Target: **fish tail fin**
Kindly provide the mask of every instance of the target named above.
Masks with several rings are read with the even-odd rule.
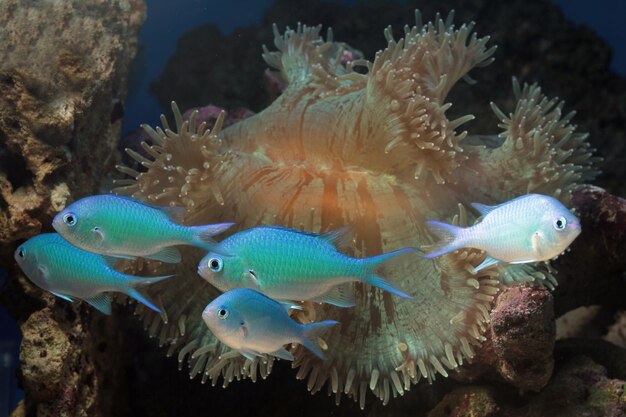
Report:
[[[161,309],[157,307],[152,299],[146,294],[141,291],[140,292],[140,288],[172,277],[175,275],[168,275],[166,276],[144,277],[134,277],[128,280],[129,287],[126,291],[126,294],[131,297],[143,304],[149,308],[161,314]]]
[[[367,258],[363,259],[366,265],[367,270],[371,271],[399,255],[400,255],[418,250],[412,247],[408,247],[374,256]]]
[[[368,284],[379,288],[401,297],[403,298],[412,299],[413,297],[403,292],[396,288],[396,287],[383,277],[374,273],[370,273],[366,276],[364,281]]]
[[[435,235],[440,239],[431,249],[429,253],[422,256],[425,258],[431,259],[459,249],[463,247],[465,243],[461,239],[460,234],[462,227],[452,225],[436,221],[427,221],[426,225],[430,232]]]
[[[324,360],[325,356],[321,348],[315,339],[323,334],[333,326],[339,323],[339,322],[332,320],[324,321],[301,325],[301,330],[300,343],[309,350],[321,359]]]
[[[216,224],[197,226],[191,226],[190,228],[192,233],[191,244],[197,247],[199,247],[210,251],[219,243],[212,237],[221,233],[222,233],[235,224],[233,223],[220,223]]]
[[[409,299],[414,298],[403,292],[398,289],[386,279],[383,277],[372,272],[378,267],[399,255],[418,250],[414,248],[405,248],[364,259],[365,266],[366,268],[365,277],[363,281],[368,284],[382,289],[398,296]]]

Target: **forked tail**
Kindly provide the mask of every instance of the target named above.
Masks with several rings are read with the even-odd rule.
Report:
[[[159,282],[166,279],[173,277],[175,275],[168,275],[166,276],[144,277],[130,277],[128,280],[128,287],[126,291],[126,294],[131,297],[140,302],[149,308],[161,314],[161,310],[155,304],[148,295],[139,290],[141,287]]]
[[[191,245],[204,249],[208,251],[212,251],[218,243],[212,237],[221,233],[222,233],[235,224],[233,223],[222,223],[218,224],[197,226],[191,226]]]
[[[466,245],[461,236],[462,227],[452,225],[436,221],[427,221],[426,224],[430,232],[437,236],[440,240],[431,248],[430,252],[422,256],[425,258],[431,259],[459,249]]]
[[[383,277],[374,273],[374,270],[385,263],[399,255],[411,252],[417,250],[416,248],[404,248],[402,249],[379,255],[364,259],[363,260],[366,266],[367,271],[364,280],[368,284],[379,288],[401,297],[411,299],[413,297],[401,291],[389,282]]]
[[[300,343],[309,350],[321,359],[325,359],[325,356],[316,339],[339,322],[332,320],[325,321],[301,325],[301,337]]]

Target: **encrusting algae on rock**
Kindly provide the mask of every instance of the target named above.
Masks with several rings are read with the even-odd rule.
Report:
[[[300,25],[281,36],[275,28],[276,53],[265,49],[264,58],[286,83],[286,89],[266,110],[222,130],[223,116],[210,131],[204,123],[197,125],[195,112],[185,121],[174,103],[175,131],[162,115],[162,128],[145,127],[155,145],[142,144],[150,159],[128,149],[128,153],[143,165],[145,172],[119,167],[130,179],[119,180],[115,192],[157,205],[181,205],[187,208],[184,224],[193,225],[233,221],[239,231],[259,225],[279,225],[320,233],[350,224],[355,236],[345,253],[365,258],[406,247],[419,247],[437,240],[426,231],[425,220],[434,218],[462,226],[470,225],[477,219],[464,209],[470,202],[496,204],[529,192],[551,195],[567,205],[574,186],[595,176],[590,146],[561,111],[563,104],[545,97],[537,86],[513,84],[518,107],[508,115],[491,104],[503,127],[500,139],[482,142],[479,136],[469,138],[459,127],[474,118],[470,114],[448,121],[446,97],[456,82],[463,78],[472,83],[467,71],[490,64],[495,48],[472,32],[473,24],[454,28],[451,15],[423,26],[418,12],[415,27],[405,27],[403,39],[395,41],[389,28],[384,31],[389,45],[370,62],[363,60],[341,63],[342,45],[333,41],[330,29],[324,41],[319,28]],[[354,284],[356,307],[340,308],[307,302],[293,317],[303,323],[335,319],[342,324],[328,331],[320,342],[326,356],[324,362],[301,346],[291,349],[298,378],[308,380],[308,389],[314,393],[325,387],[339,399],[344,392],[364,406],[368,389],[385,403],[424,378],[430,381],[462,365],[479,350],[494,295],[502,284],[536,281],[552,289],[557,283],[546,265],[500,265],[472,274],[472,270],[484,260],[485,254],[473,249],[463,249],[433,260],[411,259],[388,266],[384,274],[415,300],[403,299],[363,284]],[[182,264],[174,266],[146,263],[127,264],[130,268],[178,274],[176,278],[147,289],[166,311],[163,316],[138,307],[147,328],[183,362],[188,359],[192,377],[201,374],[203,382],[224,377],[224,387],[234,379],[265,377],[271,371],[273,358],[251,362],[219,343],[202,322],[202,311],[220,292],[195,274],[201,251],[185,248]]]

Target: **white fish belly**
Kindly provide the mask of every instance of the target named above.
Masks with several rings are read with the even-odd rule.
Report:
[[[297,341],[295,336],[290,337],[284,332],[267,331],[267,329],[257,329],[253,331],[252,329],[242,344],[243,348],[252,350],[263,353],[269,353],[274,352],[289,343]]]
[[[286,300],[303,301],[317,298],[327,293],[331,289],[337,285],[340,285],[344,283],[357,281],[355,278],[349,277],[351,278],[332,278],[325,281],[327,282],[316,284],[307,284],[295,283],[291,285],[286,285],[284,284],[274,288],[268,288],[262,287],[261,290],[264,294],[271,298],[282,300]]]

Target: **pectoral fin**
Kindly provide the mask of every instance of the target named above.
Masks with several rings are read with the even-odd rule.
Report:
[[[166,263],[181,263],[181,255],[178,249],[171,247],[167,247],[162,249],[158,252],[154,254],[145,256],[148,260],[149,259],[160,261]]]
[[[242,355],[246,358],[251,361],[254,361],[256,358],[261,356],[262,355],[258,352],[252,350],[246,349],[240,349],[239,352]]]
[[[73,299],[67,296],[51,291],[50,291],[52,294],[67,301],[71,302],[75,301]]]
[[[497,264],[501,262],[500,261],[489,256],[487,256],[484,261],[472,270],[472,273],[475,274],[479,271],[481,270]]]
[[[280,348],[280,349],[270,353],[269,354],[285,360],[292,361],[294,360],[294,356],[284,348]]]
[[[326,293],[322,295],[311,300],[311,301],[330,304],[335,306],[340,307],[346,308],[355,306],[355,300],[353,291],[352,286],[348,284],[344,284],[332,288]]]
[[[102,313],[106,315],[111,315],[111,300],[109,294],[103,293],[95,297],[88,299],[84,299],[84,301],[91,305],[95,308]]]

